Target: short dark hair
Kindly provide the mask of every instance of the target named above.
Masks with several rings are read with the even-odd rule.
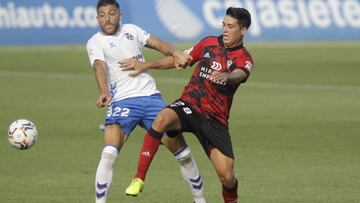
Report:
[[[249,28],[251,24],[251,15],[248,10],[244,8],[230,7],[229,7],[226,12],[226,15],[228,15],[232,17],[237,19],[240,26],[240,27],[244,27]]]
[[[120,8],[119,3],[115,0],[99,0],[97,4],[97,11],[98,11],[100,7],[110,5],[116,5],[114,6],[118,9],[116,10],[120,10]]]

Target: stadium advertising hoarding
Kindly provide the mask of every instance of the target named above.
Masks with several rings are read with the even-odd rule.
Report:
[[[232,6],[246,7],[252,14],[253,23],[248,35],[248,40],[360,40],[360,0],[194,0],[119,0],[124,17],[123,23],[131,22],[138,25],[152,34],[164,39],[177,42],[194,41],[208,35],[216,35],[221,33],[222,19],[227,7]],[[4,45],[23,44],[35,44],[84,43],[97,29],[95,1],[85,0],[70,1],[52,0],[0,0],[0,44]]]

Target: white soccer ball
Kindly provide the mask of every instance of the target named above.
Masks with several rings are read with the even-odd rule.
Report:
[[[11,145],[16,148],[21,150],[25,150],[30,148],[34,145],[36,141],[38,136],[38,132],[36,127],[33,122],[30,121],[25,119],[20,119],[15,121],[9,126],[8,133],[8,140]]]

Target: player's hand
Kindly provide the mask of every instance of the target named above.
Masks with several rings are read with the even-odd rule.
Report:
[[[129,76],[135,76],[145,71],[146,69],[146,64],[137,60],[134,58],[129,58],[127,59],[126,59],[121,62],[119,62],[119,64],[123,71],[132,70],[134,70],[129,73]]]
[[[96,101],[96,105],[100,108],[104,107],[109,105],[112,98],[113,97],[109,94],[100,94],[98,100]]]
[[[229,73],[221,72],[217,71],[213,71],[211,75],[211,78],[218,81],[222,83],[226,83],[228,81],[229,77]]]
[[[175,50],[173,54],[174,60],[174,64],[177,70],[181,70],[185,69],[192,59],[192,57],[188,54],[181,51],[179,51]]]

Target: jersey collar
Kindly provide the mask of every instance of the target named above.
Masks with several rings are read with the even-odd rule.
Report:
[[[112,35],[108,35],[103,33],[101,30],[98,31],[100,35],[104,36],[108,36],[117,37],[121,35],[122,34],[122,30],[121,28],[118,32]]]
[[[231,51],[233,51],[243,48],[243,44],[242,42],[239,46],[228,48],[226,48],[226,50]],[[223,35],[220,35],[218,38],[218,42],[221,46],[225,48],[224,46],[223,39]]]

